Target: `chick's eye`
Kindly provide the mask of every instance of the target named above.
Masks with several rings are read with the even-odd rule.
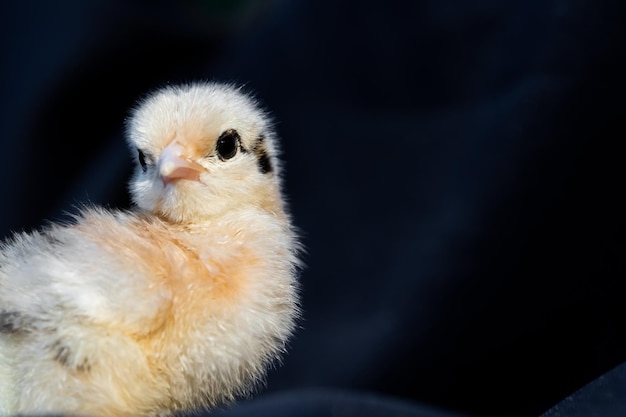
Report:
[[[230,129],[221,134],[217,141],[216,146],[216,150],[218,155],[221,160],[226,160],[231,158],[235,156],[238,150],[240,138],[236,130]]]
[[[138,161],[141,166],[143,172],[145,173],[147,170],[147,166],[146,157],[144,153],[139,149],[137,149]]]

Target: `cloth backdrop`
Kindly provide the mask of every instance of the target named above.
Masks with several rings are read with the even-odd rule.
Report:
[[[412,415],[537,416],[626,360],[626,246],[624,142],[626,135],[625,1],[546,0],[292,1],[200,0],[172,1],[110,0],[46,2],[9,0],[1,4],[0,219],[2,236],[66,218],[76,205],[88,201],[113,207],[129,208],[126,186],[132,163],[123,138],[125,116],[138,98],[161,85],[205,79],[239,83],[256,95],[274,117],[282,143],[287,195],[307,251],[301,281],[303,318],[282,365],[271,371],[259,395],[226,413],[260,415],[263,409],[274,415]]]

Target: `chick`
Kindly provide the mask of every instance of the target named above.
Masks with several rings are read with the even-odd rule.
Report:
[[[92,207],[82,208],[72,224],[51,226],[38,232],[16,234],[0,248],[0,414],[55,413],[90,416],[153,416],[222,404],[249,393],[261,381],[267,367],[283,353],[298,314],[297,276],[299,245],[281,193],[276,137],[266,114],[239,89],[214,82],[164,88],[142,101],[129,120],[127,135],[137,166],[129,187],[135,207],[130,211],[115,211]]]

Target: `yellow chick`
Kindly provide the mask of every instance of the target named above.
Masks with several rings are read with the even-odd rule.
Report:
[[[267,116],[249,96],[234,87],[211,82],[164,88],[142,101],[128,122],[128,143],[136,155],[137,168],[129,188],[136,207],[131,211],[108,211],[101,208],[83,208],[70,225],[53,225],[42,231],[18,234],[0,247],[0,414],[57,413],[88,416],[155,416],[221,404],[250,393],[271,363],[282,354],[298,314],[297,275],[299,245],[282,197],[276,138]]]

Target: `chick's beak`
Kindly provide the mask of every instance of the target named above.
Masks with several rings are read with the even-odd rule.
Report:
[[[158,161],[158,171],[164,185],[176,180],[182,179],[199,181],[200,174],[207,169],[189,159],[185,154],[185,150],[181,144],[177,142],[172,142],[162,151]]]

